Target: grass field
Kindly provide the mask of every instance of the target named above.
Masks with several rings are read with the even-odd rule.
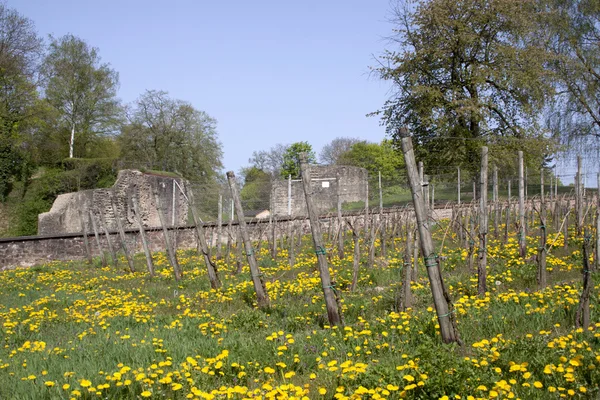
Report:
[[[573,327],[581,285],[581,239],[571,239],[566,252],[560,235],[548,258],[549,286],[545,291],[536,291],[536,266],[519,258],[514,236],[506,246],[492,238],[489,249],[488,294],[477,298],[476,277],[465,265],[466,252],[453,244],[455,237],[445,239],[443,270],[445,282],[454,300],[459,330],[465,346],[442,345],[424,267],[419,268],[417,281],[412,283],[415,307],[404,312],[395,308],[403,269],[400,238],[385,259],[379,257],[373,269],[361,268],[357,291],[348,291],[352,275],[352,243],[348,241],[344,260],[331,253],[331,271],[342,300],[345,327],[328,327],[311,238],[306,236],[295,266],[289,267],[285,248],[274,261],[264,248],[257,252],[273,307],[266,311],[257,310],[247,265],[235,276],[236,266],[219,261],[222,290],[211,290],[203,264],[193,251],[178,252],[185,278],[176,284],[164,253],[153,254],[159,275],[152,280],[146,272],[128,273],[123,259],[120,268],[90,266],[80,262],[58,262],[0,273],[0,326],[3,342],[0,351],[0,399],[206,399],[221,398],[398,399],[440,399],[519,398],[523,399],[600,398],[600,324],[597,275],[591,302],[592,327],[587,331]],[[529,236],[529,255],[536,254],[538,239]],[[445,231],[444,223],[433,232],[438,246]],[[143,255],[137,255],[138,271],[143,269]]]

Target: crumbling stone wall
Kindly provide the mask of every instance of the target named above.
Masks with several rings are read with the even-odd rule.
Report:
[[[38,218],[38,235],[52,235],[70,233],[83,232],[80,213],[86,218],[88,232],[92,230],[92,226],[88,216],[88,209],[92,212],[99,231],[103,220],[109,230],[117,230],[116,218],[119,217],[125,229],[137,228],[133,205],[133,199],[134,193],[138,195],[141,217],[145,227],[155,227],[160,226],[160,222],[154,196],[154,190],[158,193],[159,199],[167,224],[175,226],[183,225],[187,222],[188,202],[179,189],[184,187],[182,179],[143,173],[136,170],[121,170],[112,188],[104,189],[95,189],[63,194],[58,196],[49,212],[40,214]],[[116,205],[116,214],[111,205],[111,192],[114,196]]]
[[[323,214],[337,209],[338,188],[342,203],[349,202],[364,201],[367,194],[367,184],[368,172],[363,168],[348,166],[311,166],[311,185],[313,200],[319,214]],[[273,181],[271,194],[272,202],[271,208],[276,216],[288,216],[288,180]],[[301,180],[291,180],[291,216],[307,216],[305,196]],[[336,177],[339,172],[339,183]]]

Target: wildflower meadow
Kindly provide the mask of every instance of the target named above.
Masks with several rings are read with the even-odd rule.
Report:
[[[528,236],[527,257],[520,257],[514,231],[506,243],[490,234],[487,273],[487,293],[477,296],[477,275],[467,267],[467,251],[458,245],[447,219],[431,226],[439,253],[444,282],[452,298],[462,344],[442,344],[426,272],[421,259],[412,283],[413,307],[402,310],[397,303],[402,290],[403,238],[394,238],[387,245],[387,257],[381,257],[379,240],[375,241],[375,265],[367,269],[363,250],[357,285],[352,291],[353,241],[347,239],[344,259],[328,250],[329,267],[341,305],[343,326],[328,326],[315,252],[309,235],[304,236],[292,267],[288,261],[288,249],[280,246],[274,260],[266,247],[257,245],[256,253],[271,302],[269,309],[258,309],[248,267],[244,263],[239,274],[234,255],[216,261],[223,287],[211,290],[203,258],[193,250],[177,251],[184,278],[176,283],[165,253],[152,254],[157,274],[152,279],[147,272],[129,273],[124,257],[117,268],[86,264],[82,261],[57,262],[0,272],[0,327],[3,336],[0,351],[0,399],[355,399],[546,399],[565,398],[594,399],[600,396],[600,328],[597,275],[592,273],[591,323],[588,329],[575,328],[575,314],[582,286],[582,240],[570,231],[568,247],[564,248],[562,233],[551,240],[547,259],[548,287],[537,291],[535,256],[538,237]],[[143,271],[144,254],[136,254],[137,271]]]

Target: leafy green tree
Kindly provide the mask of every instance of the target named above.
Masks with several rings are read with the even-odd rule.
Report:
[[[280,174],[281,178],[287,178],[290,174],[295,179],[300,176],[300,170],[299,157],[301,153],[307,153],[307,161],[310,163],[316,163],[316,156],[311,145],[307,142],[301,141],[303,142],[296,142],[287,147],[283,155],[283,162]]]
[[[36,80],[40,56],[43,50],[42,41],[38,36],[32,21],[21,15],[16,11],[7,7],[4,3],[0,3],[0,201],[5,201],[14,180],[21,180],[28,170],[28,153],[23,145],[25,139],[22,131],[35,114],[35,107],[38,96],[36,89]]]
[[[47,101],[59,112],[61,123],[58,128],[68,144],[68,158],[96,156],[90,152],[94,141],[102,137],[116,132],[121,122],[122,110],[116,96],[119,84],[118,73],[111,68],[109,64],[102,63],[97,48],[89,46],[85,41],[72,35],[66,35],[57,39],[51,37],[49,52],[45,59],[43,70],[46,80],[44,90]]]
[[[428,167],[449,166],[460,166],[473,172],[479,170],[480,146],[494,144],[515,143],[540,165],[552,149],[547,146],[530,151],[529,141],[541,142],[544,138],[538,125],[538,119],[553,88],[544,65],[546,54],[544,39],[537,30],[539,18],[534,0],[424,0],[416,3],[409,1],[398,4],[396,11],[395,41],[399,46],[398,50],[385,52],[375,72],[382,79],[392,83],[396,94],[377,112],[395,139],[400,126],[407,126],[416,139],[418,156]],[[493,159],[500,168],[508,161],[504,159]]]
[[[600,136],[600,68],[600,3],[596,0],[546,0],[551,10],[543,21],[539,29],[543,32],[551,32],[552,36],[549,45],[551,55],[550,70],[555,73],[557,90],[558,95],[554,99],[549,115],[549,127],[565,144],[576,145],[576,151],[591,150],[595,153],[598,149],[598,140]]]
[[[196,109],[188,102],[170,98],[165,91],[146,91],[133,105],[128,117],[130,122],[123,129],[118,139],[123,161],[129,166],[180,173],[183,177],[197,183],[213,182],[222,167],[222,151],[216,130],[216,121],[205,112]]]
[[[395,149],[391,140],[386,139],[379,143],[371,143],[366,141],[362,141],[354,144],[348,151],[340,155],[338,164],[343,165],[350,165],[365,168],[369,174],[369,179],[374,188],[378,180],[378,174],[381,172],[383,187],[397,186],[404,181],[404,160],[402,154]]]
[[[250,210],[256,210],[269,208],[272,176],[271,174],[253,166],[251,167],[243,168],[241,174],[244,180],[244,184],[240,192],[240,196],[244,206],[245,207]]]

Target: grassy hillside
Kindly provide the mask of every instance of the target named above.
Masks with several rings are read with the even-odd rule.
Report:
[[[514,233],[506,246],[492,238],[489,249],[488,294],[477,297],[477,278],[466,266],[466,251],[459,247],[452,232],[445,239],[443,269],[446,284],[454,300],[459,330],[465,345],[442,345],[424,266],[419,264],[417,278],[411,283],[415,307],[399,310],[397,300],[402,290],[402,239],[396,238],[387,258],[379,257],[374,269],[361,268],[357,290],[348,289],[352,276],[352,242],[347,242],[345,259],[331,253],[331,271],[343,310],[345,327],[328,327],[314,250],[309,236],[305,237],[294,266],[289,266],[286,249],[280,249],[274,261],[264,247],[256,250],[272,305],[266,312],[257,309],[248,267],[244,260],[241,274],[236,274],[235,250],[227,262],[218,261],[223,288],[211,291],[203,262],[194,252],[180,251],[178,255],[185,277],[176,283],[164,252],[153,254],[158,276],[152,279],[144,270],[142,253],[136,257],[138,273],[127,273],[123,258],[118,268],[55,262],[41,266],[0,273],[0,325],[4,338],[0,353],[0,398],[39,399],[141,399],[259,399],[511,399],[598,398],[600,383],[600,316],[598,312],[598,277],[594,274],[590,330],[576,329],[573,322],[581,288],[582,238],[572,236],[565,251],[560,234],[548,256],[549,286],[543,291],[536,290],[536,265],[519,258]],[[446,221],[433,232],[437,249],[446,231]],[[528,237],[528,258],[537,252],[537,237]]]
[[[108,187],[112,186],[116,178],[117,171],[114,165],[114,159],[65,159],[60,168],[39,168],[26,183],[19,182],[15,184],[6,202],[0,204],[0,237],[24,236],[37,234],[37,218],[38,214],[49,211],[54,201],[59,194],[81,190]]]

